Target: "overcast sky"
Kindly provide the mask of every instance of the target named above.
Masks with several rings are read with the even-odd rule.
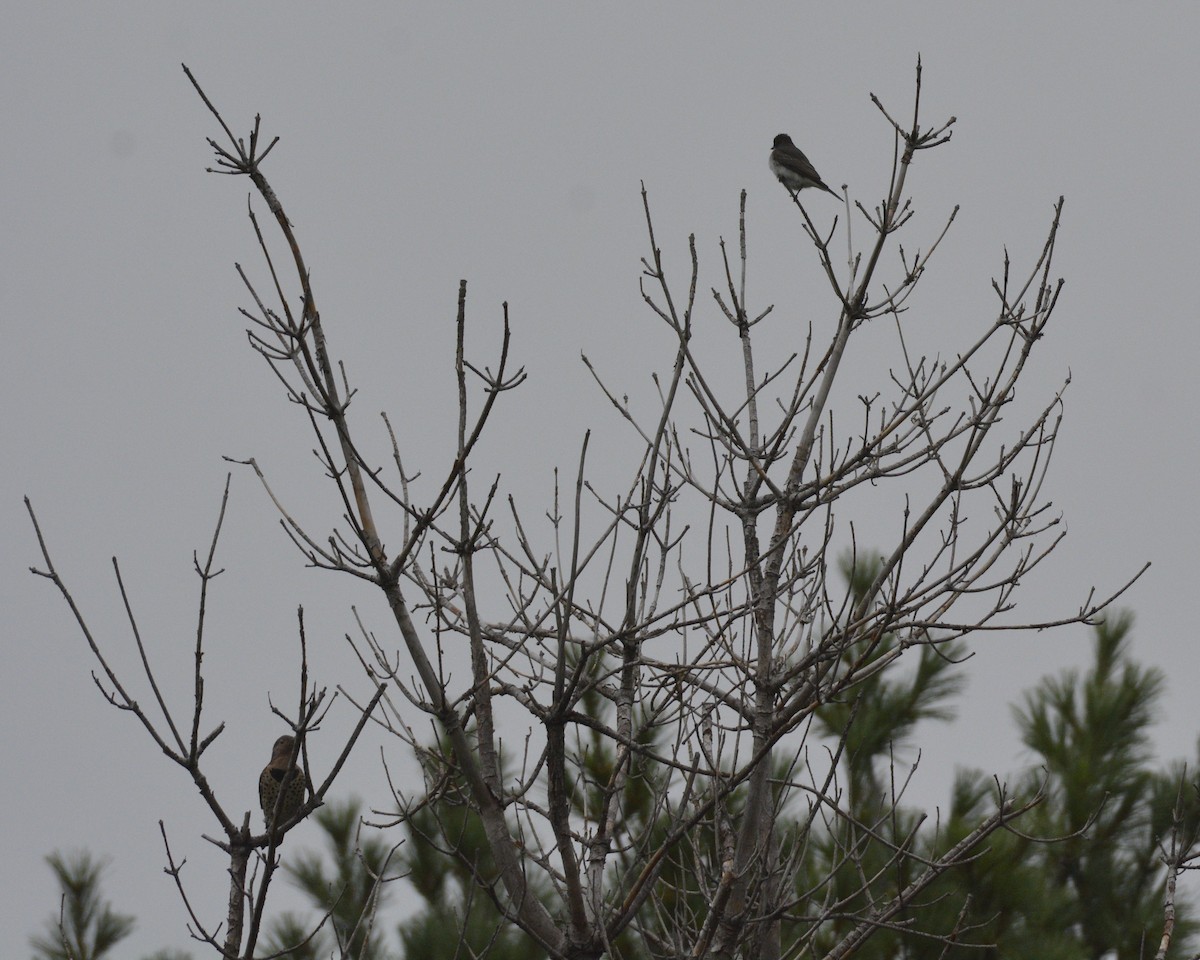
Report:
[[[507,405],[487,456],[532,503],[545,496],[554,464],[571,469],[585,428],[615,449],[625,435],[578,360],[585,351],[628,393],[642,393],[671,348],[638,302],[639,259],[646,251],[638,186],[645,181],[669,264],[681,269],[694,231],[710,285],[719,282],[717,239],[736,237],[738,191],[747,188],[753,301],[781,304],[827,333],[836,316],[790,204],[765,164],[772,136],[789,131],[829,182],[872,207],[887,187],[892,140],[868,94],[909,117],[916,55],[925,61],[925,122],[958,117],[951,145],[922,157],[908,180],[916,213],[909,245],[925,247],[955,203],[963,209],[907,320],[949,354],[995,314],[989,287],[1006,247],[1022,268],[1036,256],[1059,194],[1067,197],[1055,273],[1067,279],[1061,305],[1021,397],[1049,398],[1069,372],[1065,425],[1049,491],[1070,532],[1058,554],[1027,587],[1031,612],[1072,611],[1091,585],[1111,590],[1148,559],[1155,565],[1125,600],[1137,615],[1135,655],[1170,672],[1170,696],[1156,744],[1163,758],[1193,754],[1198,721],[1194,600],[1200,530],[1194,388],[1200,348],[1197,302],[1200,7],[1195,4],[443,4],[147,4],[6,4],[0,47],[4,149],[0,244],[3,615],[0,761],[9,798],[0,903],[0,955],[17,958],[56,901],[44,854],[84,846],[113,858],[107,894],[141,923],[127,957],[187,943],[182,906],[162,869],[161,818],[209,919],[220,913],[223,860],[198,834],[216,831],[185,773],[169,766],[133,719],[102,702],[82,638],[50,585],[26,572],[39,559],[20,496],[32,497],[60,568],[115,661],[132,669],[133,651],[114,590],[110,556],[118,556],[168,697],[187,698],[196,591],[191,552],[206,549],[228,465],[221,456],[258,457],[297,504],[328,497],[312,463],[307,428],[245,343],[235,262],[259,265],[245,215],[247,182],[204,174],[217,128],[179,70],[186,61],[241,135],[260,111],[267,135],[283,137],[266,167],[306,248],[327,330],[359,386],[363,420],[388,408],[417,450],[445,453],[457,280],[466,277],[477,344],[493,343],[502,301],[509,300],[518,354],[531,380]],[[266,697],[292,705],[296,606],[305,604],[317,675],[325,683],[355,680],[341,636],[353,628],[352,603],[382,627],[380,600],[361,586],[303,569],[249,472],[236,471],[208,627],[208,724],[227,723],[208,774],[233,809],[254,807],[254,782],[279,729]],[[925,737],[919,796],[937,803],[955,762],[1011,772],[1023,762],[1006,705],[1044,673],[1087,661],[1086,630],[1015,639],[995,635],[979,646],[960,722]],[[372,740],[349,767],[340,789],[381,803],[386,787]],[[838,203],[821,195],[808,205],[830,220]],[[330,743],[352,718],[342,709],[329,723]],[[698,323],[719,327],[709,305]],[[307,826],[290,843],[315,841]]]

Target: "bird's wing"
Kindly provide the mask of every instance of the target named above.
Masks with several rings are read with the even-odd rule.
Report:
[[[815,168],[801,150],[793,145],[786,145],[776,148],[777,161],[782,165],[798,173],[808,179],[820,182],[820,178]]]
[[[273,776],[271,768],[269,766],[264,769],[260,775],[259,786],[259,791],[260,807],[267,811],[268,805],[269,792],[273,782]]]

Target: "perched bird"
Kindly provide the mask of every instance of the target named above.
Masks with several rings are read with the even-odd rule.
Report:
[[[278,806],[278,822],[282,824],[289,820],[304,803],[306,787],[310,786],[301,768],[291,762],[296,739],[292,736],[284,735],[275,740],[270,761],[260,774],[259,783],[259,797],[267,827],[270,828]]]
[[[817,171],[801,150],[795,146],[788,134],[779,134],[774,138],[773,147],[769,156],[769,167],[779,180],[794,196],[799,190],[809,187],[816,187],[837,196],[821,179]]]

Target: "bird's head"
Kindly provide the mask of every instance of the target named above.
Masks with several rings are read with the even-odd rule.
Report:
[[[287,735],[283,735],[276,740],[272,749],[272,759],[283,758],[290,758],[292,754],[295,742],[294,737]]]
[[[793,146],[792,140],[789,135],[781,133],[774,138],[773,147],[777,149],[784,147],[789,147]]]

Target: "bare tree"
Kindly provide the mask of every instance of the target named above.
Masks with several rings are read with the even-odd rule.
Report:
[[[93,678],[109,704],[135,715],[162,753],[189,774],[225,836],[204,838],[229,855],[230,889],[224,936],[204,923],[187,895],[182,876],[182,864],[174,859],[163,821],[159,821],[168,863],[167,872],[174,878],[191,920],[190,933],[198,940],[209,944],[231,958],[238,957],[245,932],[245,957],[253,956],[271,883],[279,862],[277,850],[283,836],[322,802],[385,690],[379,684],[371,701],[363,710],[331,772],[314,792],[303,745],[308,732],[318,728],[329,708],[326,690],[311,690],[307,673],[307,656],[303,611],[299,611],[300,659],[300,699],[295,720],[273,705],[272,709],[295,733],[289,767],[303,757],[304,778],[308,789],[306,801],[285,819],[269,814],[266,833],[252,834],[248,811],[239,825],[226,812],[203,771],[201,760],[205,752],[224,731],[223,721],[202,736],[205,679],[202,669],[208,586],[221,571],[214,568],[215,555],[228,499],[228,477],[209,553],[202,565],[197,556],[194,565],[201,584],[194,659],[194,690],[188,725],[184,728],[162,694],[115,557],[113,562],[119,589],[155,707],[146,710],[112,669],[66,584],[56,568],[28,497],[25,502],[36,532],[45,568],[33,568],[34,573],[53,581],[71,610],[105,676]],[[253,854],[259,853],[253,873],[249,873]],[[244,919],[248,908],[251,916],[248,930]]]
[[[760,329],[775,313],[749,305],[744,192],[736,255],[721,245],[725,284],[702,306],[696,240],[690,240],[690,275],[680,284],[668,277],[643,188],[649,246],[641,287],[650,320],[670,332],[675,346],[655,380],[657,406],[641,411],[585,358],[589,372],[624,424],[638,463],[624,490],[602,491],[589,482],[588,436],[583,437],[573,483],[555,492],[545,541],[476,450],[502,400],[526,378],[510,354],[509,317],[490,366],[467,358],[467,283],[458,288],[457,320],[455,456],[439,469],[422,462],[419,481],[386,414],[387,453],[351,413],[352,382],[330,346],[298,237],[265,175],[259,117],[247,142],[236,137],[188,72],[226,138],[212,141],[218,172],[249,177],[283,240],[280,259],[253,210],[250,215],[267,266],[265,287],[238,268],[252,302],[249,339],[309,422],[343,520],[321,532],[304,529],[255,462],[249,461],[307,564],[353,576],[381,591],[391,623],[385,631],[361,623],[356,646],[366,678],[359,729],[370,717],[418,753],[428,782],[421,797],[399,788],[378,810],[404,819],[449,799],[478,820],[487,857],[466,853],[444,823],[443,850],[472,869],[481,895],[555,959],[590,960],[605,954],[706,958],[850,957],[876,930],[897,925],[922,891],[1038,800],[1003,796],[973,830],[932,858],[884,836],[903,787],[866,823],[844,804],[837,763],[847,736],[819,736],[812,722],[821,705],[853,700],[862,682],[896,666],[912,648],[945,648],[974,634],[1089,622],[1126,587],[1039,622],[1012,618],[1019,586],[1063,536],[1041,493],[1061,421],[1061,388],[1019,426],[1001,418],[1055,309],[1061,284],[1050,273],[1063,201],[1056,203],[1043,246],[1021,280],[1004,264],[991,317],[940,360],[911,350],[904,314],[954,218],[915,255],[895,238],[911,219],[906,176],[922,152],[948,143],[953,123],[921,124],[919,62],[912,120],[901,124],[872,96],[895,139],[886,196],[873,208],[845,199],[844,214],[822,231],[796,194],[792,200],[827,285],[811,294],[812,311],[827,311],[833,333],[822,342],[811,328],[782,359],[756,352]],[[147,717],[106,667],[111,702],[136,713],[160,748],[193,775],[223,828],[232,863],[229,926],[222,948],[227,957],[253,956],[277,838],[234,825],[205,787],[199,757],[221,728],[201,738],[200,629],[192,733],[181,736],[160,696],[170,736]],[[814,834],[834,835],[837,823],[854,826],[836,862],[872,887],[862,840],[887,846],[884,868],[903,878],[886,898],[850,898],[806,874]],[[895,331],[895,360],[886,381],[843,413],[838,389],[860,332],[883,323]],[[730,393],[696,351],[695,316],[706,308],[725,318],[740,345],[739,390]],[[889,542],[871,558],[857,554],[855,520],[862,503],[890,488],[901,494]],[[301,742],[322,707],[304,680],[295,728]],[[864,590],[838,578],[836,555],[849,551],[851,567],[874,572]],[[433,718],[439,742],[431,747],[414,734],[419,716]],[[264,851],[257,894],[244,869],[252,850]],[[43,545],[45,571],[75,608]],[[832,240],[845,235],[846,265],[836,263]],[[330,773],[296,819],[321,801]],[[785,807],[799,828],[781,828]],[[76,611],[96,657],[104,657]],[[242,904],[253,910],[243,937]]]

